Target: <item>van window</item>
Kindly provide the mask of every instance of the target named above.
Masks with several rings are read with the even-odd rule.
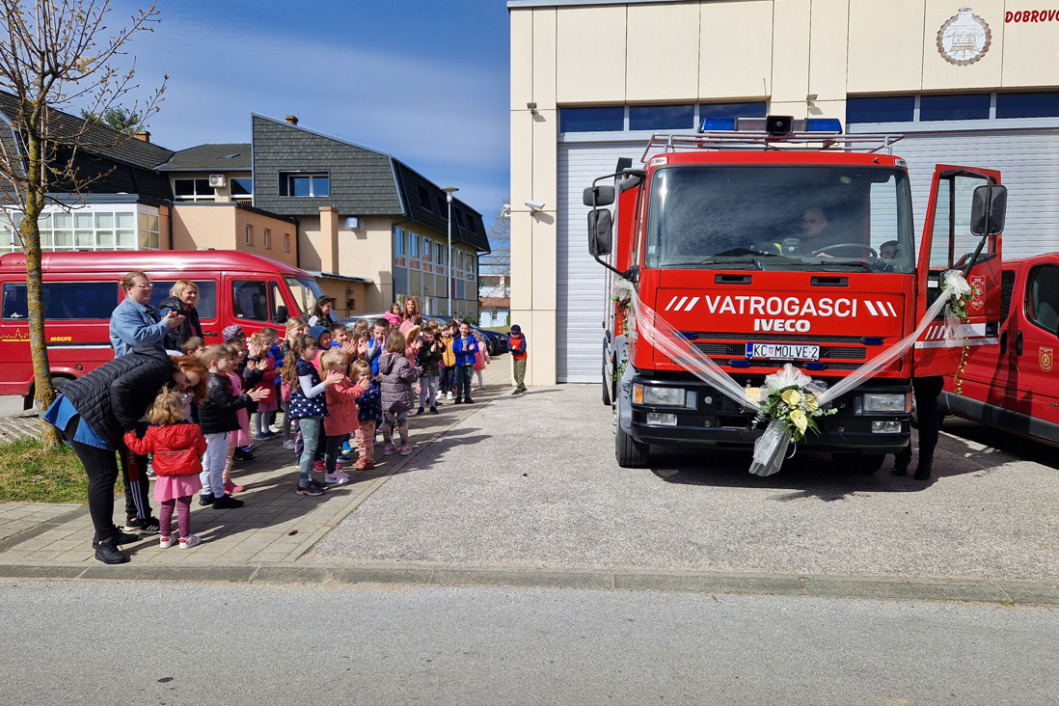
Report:
[[[216,316],[216,282],[211,280],[205,281],[192,280],[199,290],[199,297],[196,308],[200,320],[213,320]],[[157,309],[162,301],[170,296],[170,291],[176,281],[158,281],[152,280],[153,285],[151,302],[151,306]]]
[[[43,288],[45,318],[49,320],[87,320],[96,319],[109,320],[118,302],[118,284],[114,282],[45,282]],[[26,284],[6,283],[3,288],[2,319],[16,321],[28,319],[28,308]]]
[[[269,321],[266,283],[261,281],[233,280],[232,285],[232,300],[233,312],[236,318],[258,321]]]
[[[281,294],[278,283],[272,280],[269,285],[270,318],[271,322],[283,325],[290,316],[289,309]]]
[[[1027,291],[1027,316],[1031,322],[1051,333],[1055,334],[1059,328],[1059,266],[1051,265],[1045,265],[1034,268],[1030,273]]]
[[[317,298],[324,294],[314,279],[306,277],[304,278],[286,277],[285,280],[295,300],[295,305],[301,310],[298,312],[290,311],[290,316],[299,316],[307,318],[314,305]]]

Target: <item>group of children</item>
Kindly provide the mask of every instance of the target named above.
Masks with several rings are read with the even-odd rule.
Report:
[[[419,326],[406,320],[395,326],[385,318],[357,324],[351,332],[344,324],[311,327],[299,318],[288,319],[282,344],[272,328],[251,336],[248,343],[240,326],[230,326],[223,331],[225,344],[206,346],[201,338],[187,339],[181,352],[198,357],[209,372],[207,398],[201,407],[192,406],[189,396],[163,388],[146,416],[151,426],[142,438],[130,432],[124,441],[135,454],[153,454],[162,548],[178,543],[183,550],[201,542],[190,530],[190,508],[194,493],[200,493],[200,504],[218,509],[239,508],[244,503],[231,495],[244,489],[230,479],[234,462],[252,459],[253,442],[283,434],[285,447],[295,450],[299,472],[296,493],[308,496],[321,496],[329,487],[349,483],[349,476],[338,469],[339,462],[352,460],[351,437],[357,450],[356,470],[373,469],[376,432],[382,432],[385,454],[411,454],[407,419],[409,411],[438,413],[442,395],[458,404],[470,404],[473,374],[478,372],[478,389],[484,387],[481,372],[489,361],[487,348],[466,323],[428,321]],[[282,428],[273,425],[281,403],[285,411]],[[172,533],[172,510],[178,514],[178,539]],[[313,472],[323,473],[322,482],[313,478]]]

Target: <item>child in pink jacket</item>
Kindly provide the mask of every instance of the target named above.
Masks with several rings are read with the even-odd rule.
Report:
[[[339,348],[334,348],[325,352],[320,359],[321,369],[324,374],[335,370],[344,376],[340,382],[326,389],[327,413],[323,421],[325,440],[324,452],[325,476],[325,483],[329,485],[343,485],[349,482],[349,475],[337,470],[337,459],[343,445],[359,427],[356,401],[367,387],[369,381],[363,381],[355,384],[347,376],[349,355]]]

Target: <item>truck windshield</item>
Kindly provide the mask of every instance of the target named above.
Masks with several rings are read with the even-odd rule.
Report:
[[[906,173],[898,169],[867,166],[714,166],[681,166],[661,167],[652,174],[645,246],[645,266],[655,268],[705,268],[786,270],[855,269],[876,272],[914,272],[915,262],[911,223],[910,192]]]
[[[308,278],[304,278],[286,277],[285,280],[293,295],[297,306],[301,313],[289,312],[293,316],[300,315],[304,317],[311,311],[317,298],[323,295],[322,291],[314,279]]]

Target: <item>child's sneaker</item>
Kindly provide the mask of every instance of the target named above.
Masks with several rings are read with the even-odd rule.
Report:
[[[318,472],[326,472],[326,467],[323,461],[318,461],[313,462],[313,471]]]
[[[453,400],[453,395],[451,391],[447,391],[445,397],[445,399],[449,400]]]
[[[253,436],[253,441],[266,441],[272,438],[271,434],[258,433]]]
[[[400,448],[400,454],[403,456],[409,455],[412,451],[412,449],[409,445],[405,444]]]
[[[396,447],[391,443],[387,443],[384,447],[384,455],[391,455],[396,452]]]
[[[337,486],[349,483],[349,475],[340,471],[336,471],[333,473],[329,473],[324,476],[324,482],[328,485],[333,485]]]
[[[200,495],[199,504],[201,506],[208,506],[213,504],[214,499],[212,494],[208,493],[203,493]]]
[[[231,480],[224,482],[224,487],[227,493],[230,494],[244,491],[245,487],[234,484]]]
[[[416,415],[422,415],[425,411],[424,407],[420,406],[416,411]]]
[[[315,481],[310,481],[306,486],[299,486],[295,489],[297,494],[305,496],[319,496],[324,494],[327,489]]]
[[[433,414],[437,414],[439,413],[437,408],[435,405],[434,407],[430,407],[430,413]]]
[[[348,441],[342,443],[341,452],[344,454],[352,454],[353,448]]]
[[[177,539],[174,537],[160,537],[159,546],[161,549],[165,549],[171,547]]]
[[[353,461],[353,457],[349,455],[344,454],[337,456],[336,461],[338,464],[343,465],[349,464]]]
[[[180,538],[179,543],[180,550],[185,550],[200,545],[203,541],[195,535],[188,535],[190,536]]]
[[[292,450],[295,448],[295,442],[293,439],[289,439],[283,442],[283,446],[285,449]]]

